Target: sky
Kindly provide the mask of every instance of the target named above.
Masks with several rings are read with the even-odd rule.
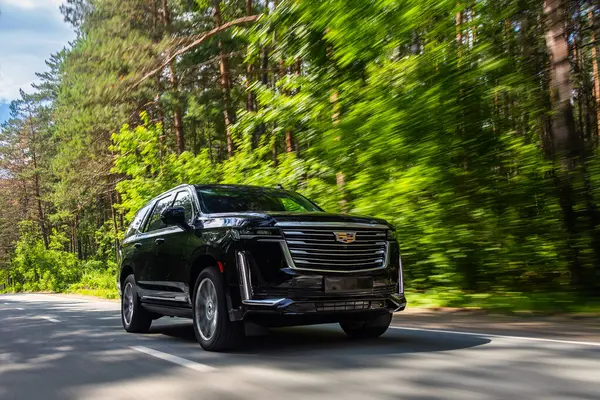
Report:
[[[36,72],[42,72],[46,70],[45,60],[52,54],[60,50],[76,37],[72,27],[64,22],[59,7],[63,0],[0,0],[0,123],[8,119],[10,101],[18,98],[20,88],[27,92],[31,91],[31,84],[37,81]]]

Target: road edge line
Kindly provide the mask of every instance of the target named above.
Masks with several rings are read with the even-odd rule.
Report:
[[[482,333],[459,331],[437,329],[409,327],[389,326],[393,329],[411,331],[419,331],[437,333],[443,333],[469,336],[473,336],[497,338],[509,339],[516,340],[533,341],[580,345],[589,346],[600,347],[600,342],[596,342],[576,341],[559,339],[541,338],[521,336],[502,335],[498,334]]]

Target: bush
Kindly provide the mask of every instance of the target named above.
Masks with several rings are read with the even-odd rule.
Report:
[[[102,297],[114,297],[116,292],[115,279],[116,264],[112,261],[89,260],[85,261],[79,260],[75,254],[64,250],[68,239],[65,235],[54,231],[50,237],[48,249],[45,248],[43,241],[36,232],[35,226],[32,221],[26,221],[20,224],[21,237],[17,244],[8,274],[14,285],[9,289],[17,292],[26,291],[79,292],[83,290],[100,290]]]
[[[84,273],[80,280],[78,282],[74,283],[69,286],[69,291],[75,291],[87,289],[89,290],[96,289],[116,289],[116,280],[115,275],[112,271],[106,270],[91,270]]]

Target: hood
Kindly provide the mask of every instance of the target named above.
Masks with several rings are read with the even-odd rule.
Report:
[[[389,226],[391,225],[384,220],[377,218],[362,216],[356,216],[343,214],[327,213],[321,212],[301,213],[279,212],[267,214],[272,217],[278,224],[280,222],[284,223],[288,222],[292,223],[297,222],[301,223],[308,222],[312,222],[347,223],[383,224]]]
[[[205,227],[222,227],[227,226],[231,227],[252,226],[275,226],[279,223],[285,224],[289,223],[291,224],[295,223],[304,224],[313,222],[318,223],[340,223],[340,225],[356,223],[375,225],[384,225],[392,229],[392,225],[382,219],[370,217],[320,212],[301,213],[285,212],[278,212],[258,213],[254,212],[242,213],[228,213],[210,214],[206,215],[202,218]]]

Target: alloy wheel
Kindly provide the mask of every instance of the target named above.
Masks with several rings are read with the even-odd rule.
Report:
[[[199,333],[203,340],[210,341],[213,337],[216,331],[218,314],[218,302],[216,289],[212,280],[208,278],[204,278],[199,285],[195,301],[196,325]]]
[[[123,299],[122,311],[124,320],[126,325],[130,325],[133,317],[134,307],[134,292],[132,284],[129,281],[124,288]]]

